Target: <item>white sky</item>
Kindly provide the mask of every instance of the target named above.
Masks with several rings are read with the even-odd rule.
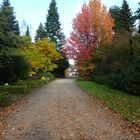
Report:
[[[48,8],[51,1],[52,0],[10,0],[11,4],[14,8],[15,14],[16,12],[17,19],[19,22],[21,27],[22,27],[21,31],[25,30],[23,27],[23,20],[25,25],[26,23],[30,28],[31,34],[33,38],[35,35],[35,33],[38,27],[40,22],[41,22],[44,24]],[[84,2],[88,3],[88,0],[68,0],[70,1],[64,0],[56,0],[57,2],[58,11],[60,16],[60,21],[62,25],[63,30],[66,36],[68,37],[70,32],[71,32],[72,28],[71,24],[73,19],[78,11],[79,11],[81,7]],[[123,0],[101,0],[103,4],[109,8],[110,7],[114,5],[121,6]],[[140,0],[127,0],[128,3],[130,7],[135,12],[138,6],[138,2],[140,2]],[[0,4],[2,1],[3,0],[0,0]]]

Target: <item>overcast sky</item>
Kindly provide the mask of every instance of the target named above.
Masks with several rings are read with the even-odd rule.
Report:
[[[24,30],[23,25],[25,25],[27,24],[30,28],[32,36],[32,37],[34,36],[40,22],[44,23],[49,5],[51,1],[52,0],[10,0],[11,4],[14,8],[15,14],[16,12],[17,20],[18,20],[20,24],[21,30],[22,31]],[[72,20],[80,9],[80,8],[84,2],[88,3],[88,0],[56,0],[57,2],[58,11],[60,16],[60,21],[62,25],[63,30],[66,36],[68,37],[71,30],[72,30],[71,26]],[[121,6],[123,0],[101,0],[102,2],[102,4],[106,5],[108,8],[114,5],[116,5]],[[136,10],[138,6],[138,2],[140,2],[140,0],[127,0],[127,1],[129,5],[132,9],[134,11]],[[2,0],[0,0],[0,3],[2,3]]]

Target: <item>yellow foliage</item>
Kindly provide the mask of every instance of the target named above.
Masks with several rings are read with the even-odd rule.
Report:
[[[56,48],[55,43],[49,42],[49,39],[48,38],[44,38],[43,40],[38,41],[35,45],[31,45],[26,47],[23,47],[21,50],[22,54],[26,57],[27,61],[31,64],[32,68],[32,69],[34,72],[45,71],[51,71],[55,68],[57,68],[57,65],[54,63],[58,60],[62,59],[62,57],[60,53],[56,51]]]
[[[50,78],[48,77],[43,77],[45,76],[41,77],[41,80],[45,80],[43,81],[48,80],[49,82]]]

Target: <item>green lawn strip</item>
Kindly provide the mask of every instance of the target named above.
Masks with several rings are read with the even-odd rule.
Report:
[[[50,81],[48,80],[28,80],[26,81],[20,81],[11,85],[5,86],[0,86],[0,107],[10,106],[12,104],[16,101],[22,98],[29,93],[34,89],[44,85],[45,84],[46,84]]]
[[[92,95],[99,99],[104,100],[108,107],[109,107],[115,111],[120,113],[127,119],[131,121],[136,123],[136,124],[140,125],[140,97],[138,96],[133,96],[124,92],[112,89],[109,88],[103,85],[100,85],[95,83],[91,81],[77,81],[78,84],[81,88],[85,90]]]

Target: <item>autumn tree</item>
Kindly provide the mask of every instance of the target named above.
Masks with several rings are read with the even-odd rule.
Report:
[[[113,21],[111,17],[106,8],[102,6],[99,0],[91,0],[88,5],[86,4],[83,5],[80,12],[73,21],[73,30],[71,33],[70,37],[67,41],[65,45],[67,47],[63,50],[67,53],[67,57],[75,59],[77,62],[79,72],[80,76],[88,77],[93,69],[94,67],[93,61],[95,56],[94,55],[94,54],[100,46],[100,45],[104,45],[110,43],[112,39],[112,33]]]
[[[52,70],[57,67],[57,66],[55,62],[60,59],[62,59],[61,55],[56,50],[56,48],[55,43],[51,42],[50,43],[48,38],[44,38],[44,39],[38,41],[35,45],[36,46],[32,45],[22,48],[21,49],[22,54],[26,57],[27,61],[31,64],[32,68],[32,72],[34,73],[50,71],[54,71]]]
[[[114,23],[112,18],[111,17],[110,13],[107,11],[106,7],[102,6],[101,2],[99,1],[101,0],[90,0],[89,4],[91,15],[92,28],[96,31],[95,32],[96,36],[99,42],[99,44],[107,44],[111,42],[112,38],[112,28],[114,27]]]

